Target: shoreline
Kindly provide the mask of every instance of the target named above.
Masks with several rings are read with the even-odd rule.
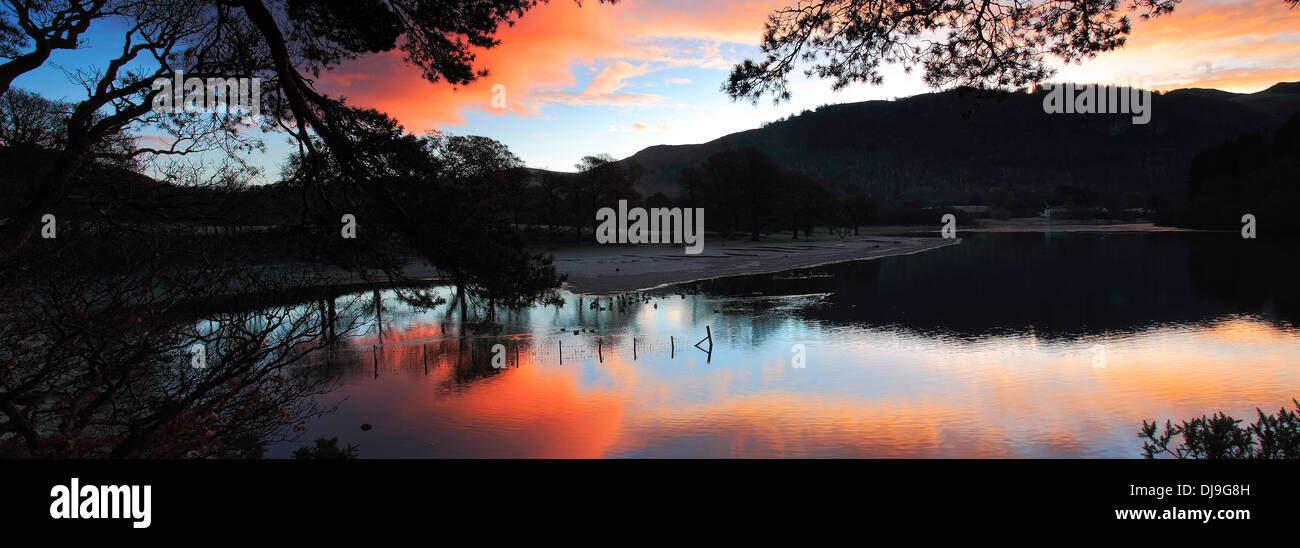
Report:
[[[562,289],[580,295],[603,295],[656,289],[672,285],[733,276],[767,274],[802,268],[810,268],[837,263],[913,254],[960,243],[961,239],[944,239],[936,237],[860,236],[841,240],[780,240],[707,245],[704,252],[698,255],[685,255],[680,247],[672,248],[661,246],[634,247],[630,246],[568,249],[554,252],[556,270],[569,276]]]
[[[1176,232],[1206,232],[1202,230],[1167,226],[1159,226],[1149,221],[1122,222],[1110,221],[1091,221],[1032,218],[986,219],[977,220],[978,226],[974,228],[959,228],[958,233],[965,232],[1148,232],[1153,233]]]
[[[934,226],[898,226],[872,227],[859,235],[842,239],[824,234],[798,240],[769,236],[759,241],[740,240],[706,241],[704,252],[698,255],[686,255],[681,245],[580,245],[531,249],[553,256],[556,271],[569,277],[560,289],[574,294],[600,296],[622,293],[654,290],[673,285],[736,276],[767,274],[839,263],[921,253],[960,243],[962,233],[1031,232],[1202,232],[1198,230],[1158,226],[1144,222],[1127,223],[1016,218],[1003,220],[981,219],[978,227],[960,227],[955,239],[942,239]],[[415,279],[438,280],[439,272],[427,266],[407,266],[405,273]],[[928,232],[937,233],[933,236],[917,235]]]
[[[562,289],[578,295],[599,295],[654,290],[673,285],[736,276],[767,274],[839,263],[921,253],[960,243],[962,233],[1013,232],[1198,232],[1191,229],[1157,226],[1149,222],[1074,221],[1033,218],[1014,218],[1001,220],[981,219],[977,228],[958,228],[958,238],[945,240],[939,237],[916,236],[921,232],[939,232],[932,226],[875,227],[861,235],[842,239],[823,235],[801,240],[773,238],[758,241],[734,240],[720,243],[707,241],[704,253],[697,255],[685,255],[680,247],[658,245],[573,247],[548,250],[555,258],[556,271],[569,275]]]

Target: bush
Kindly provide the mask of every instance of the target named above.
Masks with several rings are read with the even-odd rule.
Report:
[[[314,447],[308,446],[297,449],[293,454],[295,459],[356,459],[358,447],[353,444],[341,449],[338,446],[338,437],[329,439],[321,438],[316,439]]]
[[[1240,420],[1227,416],[1221,412],[1209,417],[1204,416],[1183,422],[1176,426],[1167,421],[1163,432],[1158,433],[1158,423],[1144,421],[1139,436],[1145,440],[1143,444],[1144,457],[1150,460],[1162,455],[1183,459],[1300,459],[1300,402],[1293,399],[1297,411],[1289,411],[1282,407],[1276,415],[1266,415],[1257,408],[1259,420],[1243,428]],[[1181,440],[1175,447],[1169,445],[1181,436]]]

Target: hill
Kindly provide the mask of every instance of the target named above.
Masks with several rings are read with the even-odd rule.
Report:
[[[672,196],[677,193],[677,178],[683,168],[702,163],[711,153],[752,145],[786,168],[799,171],[830,184],[858,187],[885,201],[915,201],[940,204],[980,203],[991,187],[1052,187],[1067,185],[1111,196],[1133,192],[1181,199],[1191,158],[1198,152],[1248,132],[1269,132],[1291,114],[1300,111],[1300,82],[1280,83],[1258,93],[1242,94],[1206,89],[1183,89],[1152,95],[1150,124],[1133,124],[1129,114],[1046,114],[1042,106],[1045,92],[982,92],[962,90],[925,94],[892,101],[872,101],[824,106],[753,130],[736,133],[703,144],[649,147],[622,161],[637,161],[645,170],[637,185],[646,195],[659,191]]]

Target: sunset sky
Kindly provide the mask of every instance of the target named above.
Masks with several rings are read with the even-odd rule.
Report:
[[[700,143],[823,104],[907,96],[928,91],[915,76],[890,68],[883,86],[858,85],[834,94],[826,81],[794,80],[792,101],[781,105],[734,103],[718,90],[733,63],[758,54],[757,44],[767,12],[792,0],[629,0],[615,7],[591,2],[580,8],[565,0],[535,8],[514,26],[500,31],[501,46],[479,53],[479,65],[492,71],[489,77],[456,91],[444,84],[430,84],[401,62],[399,53],[375,55],[347,63],[321,78],[318,88],[347,97],[350,102],[389,112],[415,133],[438,129],[456,134],[485,135],[504,142],[531,167],[568,171],[583,155],[607,153],[622,159],[649,145]],[[1238,92],[1255,92],[1280,81],[1300,81],[1300,9],[1291,10],[1280,0],[1186,0],[1169,16],[1148,22],[1138,21],[1125,49],[1064,69],[1056,80],[1141,84],[1151,88],[1211,87]],[[19,80],[15,85],[72,101],[83,97],[58,68],[49,65]],[[259,160],[273,180],[288,148],[282,135],[269,137],[270,151]],[[87,63],[89,52],[62,52],[51,60],[67,70]],[[492,109],[492,87],[504,84],[509,108]],[[117,33],[91,34],[89,45],[93,51],[99,39],[111,48]]]

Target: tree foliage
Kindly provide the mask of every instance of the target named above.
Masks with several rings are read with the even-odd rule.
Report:
[[[732,99],[756,101],[768,94],[777,102],[790,99],[789,75],[802,65],[807,76],[830,80],[835,91],[857,82],[883,83],[882,65],[899,64],[907,70],[921,68],[924,81],[932,87],[961,86],[1012,88],[1040,82],[1053,74],[1046,61],[1049,55],[1071,63],[1123,46],[1131,28],[1130,13],[1145,19],[1169,13],[1180,0],[799,0],[770,14],[763,33],[760,60],[748,59],[736,65],[722,88]]]
[[[1143,447],[1144,457],[1150,459],[1165,456],[1183,459],[1300,459],[1300,407],[1300,401],[1293,400],[1297,410],[1291,411],[1281,407],[1276,415],[1266,415],[1257,408],[1258,420],[1242,428],[1241,420],[1219,413],[1209,417],[1204,416],[1182,421],[1178,426],[1167,420],[1162,432],[1155,421],[1148,423],[1144,420],[1139,436],[1144,439]]]
[[[71,111],[71,105],[47,99],[38,94],[19,89],[14,89],[0,97],[0,147],[29,149],[56,148],[66,139],[65,117]]]
[[[1182,210],[1173,212],[1166,221],[1180,226],[1214,229],[1240,229],[1243,214],[1253,214],[1268,228],[1259,230],[1260,237],[1282,237],[1300,229],[1300,222],[1293,213],[1300,205],[1300,182],[1295,175],[1300,169],[1300,115],[1294,115],[1269,134],[1247,133],[1194,155],[1188,171],[1186,205]]]
[[[331,438],[319,438],[315,440],[314,445],[300,448],[294,451],[293,455],[295,459],[320,459],[345,460],[357,458],[358,446],[350,445],[340,448],[338,437]]]
[[[865,223],[874,216],[874,204],[868,196],[856,190],[833,189],[819,180],[797,171],[785,169],[755,147],[743,147],[714,153],[698,166],[690,166],[682,170],[679,180],[679,202],[689,207],[700,207],[706,203],[713,223],[710,229],[729,237],[733,232],[743,232],[752,240],[758,240],[762,234],[788,230],[795,239],[802,230],[805,237],[811,236],[815,227],[826,226],[831,233],[835,227],[845,227],[842,236],[856,231],[856,225]]]

